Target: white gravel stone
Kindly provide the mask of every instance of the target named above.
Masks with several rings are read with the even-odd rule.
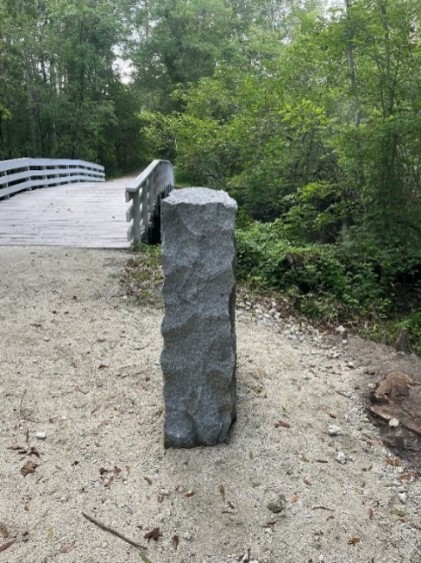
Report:
[[[343,432],[342,428],[337,425],[329,425],[328,430],[328,434],[331,436],[338,436],[343,434]]]
[[[389,420],[389,427],[393,428],[397,428],[399,426],[400,422],[398,419],[394,418],[393,418]]]
[[[341,464],[346,464],[347,462],[347,458],[344,452],[340,451],[337,453],[336,460],[337,462]]]

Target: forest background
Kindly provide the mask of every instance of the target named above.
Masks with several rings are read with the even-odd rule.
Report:
[[[277,0],[0,0],[0,160],[25,156],[80,158],[101,163],[114,176],[140,169],[154,158],[168,158],[176,165],[178,185],[202,185],[226,190],[240,203],[237,236],[239,278],[260,291],[277,292],[290,307],[325,324],[345,323],[372,337],[392,342],[403,327],[409,331],[412,349],[421,354],[421,3],[417,0],[346,0],[333,2]]]

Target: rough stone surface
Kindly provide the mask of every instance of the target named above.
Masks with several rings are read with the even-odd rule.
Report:
[[[231,426],[236,417],[235,369],[236,364],[235,311],[235,237],[234,230],[237,205],[225,192],[201,188],[189,188],[175,191],[162,202],[162,259],[164,274],[163,294],[165,307],[165,316],[161,327],[164,340],[161,362],[164,379],[165,422],[164,431],[164,447],[193,447],[227,442]]]

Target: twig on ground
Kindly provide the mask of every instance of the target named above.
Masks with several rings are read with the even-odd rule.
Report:
[[[352,396],[340,390],[335,390],[337,394],[338,394],[348,399],[352,399]]]
[[[103,530],[108,532],[112,534],[133,546],[138,548],[142,550],[146,550],[146,547],[124,536],[124,535],[110,527],[103,524],[91,516],[90,516],[82,511],[82,515],[88,520],[96,525]],[[139,555],[145,563],[152,563],[145,555],[141,554]]]
[[[83,512],[82,511],[82,515],[91,522],[93,523],[102,529],[102,530],[107,531],[120,538],[132,545],[141,549],[145,549],[146,551],[146,547],[126,537],[122,534],[116,530],[100,522],[91,516]]]
[[[9,548],[12,545],[17,541],[15,539],[7,541],[3,544],[0,545],[0,552],[2,552]]]
[[[27,392],[27,389],[25,389],[22,395],[19,408],[18,423],[18,428],[20,428],[20,426],[22,418],[23,403],[25,396]]]

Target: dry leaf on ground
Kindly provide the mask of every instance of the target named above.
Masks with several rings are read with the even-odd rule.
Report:
[[[40,465],[32,461],[27,461],[22,467],[20,471],[23,476],[26,477],[26,475],[31,474],[29,473],[34,473],[36,468]]]
[[[159,537],[163,536],[162,535],[162,533],[160,531],[159,527],[156,527],[151,530],[144,535],[144,538],[148,540],[148,541],[151,540],[158,541]]]

